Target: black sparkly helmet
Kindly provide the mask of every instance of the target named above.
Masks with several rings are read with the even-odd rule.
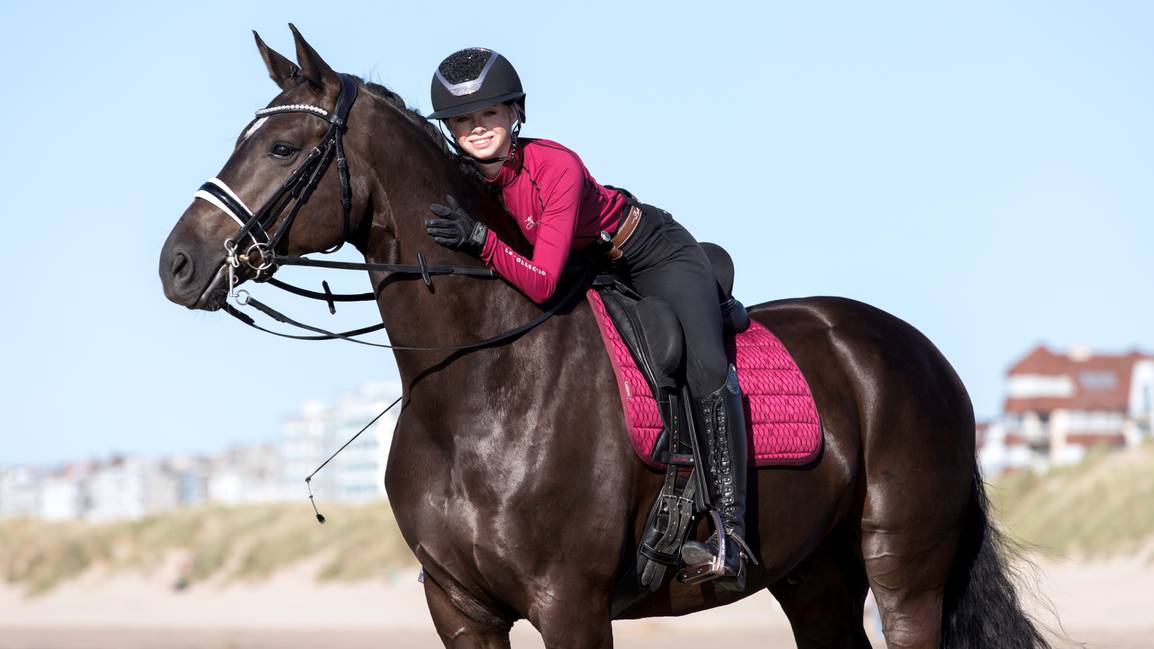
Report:
[[[453,53],[441,62],[432,78],[431,95],[434,112],[429,115],[429,119],[444,119],[472,112],[506,102],[514,102],[520,122],[525,123],[525,95],[518,74],[506,58],[494,51],[482,48],[466,48]]]

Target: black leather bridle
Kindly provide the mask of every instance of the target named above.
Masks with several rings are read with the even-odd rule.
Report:
[[[329,123],[329,128],[319,143],[311,149],[304,161],[294,169],[274,194],[255,212],[249,209],[227,184],[215,177],[203,184],[194,196],[209,202],[223,211],[240,225],[240,229],[224,243],[230,275],[230,293],[236,282],[236,272],[244,262],[254,273],[254,280],[261,281],[271,277],[276,268],[275,258],[278,245],[287,234],[300,209],[306,204],[332,162],[336,161],[341,190],[342,228],[338,243],[322,253],[332,253],[340,249],[349,233],[351,216],[351,192],[347,160],[345,156],[342,137],[347,127],[347,117],[358,95],[358,85],[349,75],[340,74],[341,86],[334,112],[309,104],[290,104],[270,107],[256,111],[256,119],[287,113],[301,113],[315,116]],[[275,233],[270,236],[268,231],[287,208],[288,213]],[[238,253],[238,246],[247,236],[253,242],[242,252]]]
[[[226,260],[222,268],[228,275],[228,296],[235,296],[240,305],[253,307],[276,321],[315,333],[311,335],[291,335],[260,327],[254,320],[225,301],[222,308],[243,323],[266,333],[301,340],[343,340],[369,346],[414,351],[457,351],[487,347],[515,338],[537,326],[568,305],[589,284],[580,280],[549,308],[523,325],[484,340],[462,345],[422,347],[391,345],[360,340],[355,337],[384,329],[383,323],[342,332],[334,332],[298,322],[236,288],[242,263],[250,270],[254,281],[264,282],[303,297],[325,301],[331,313],[335,312],[335,302],[376,301],[375,293],[333,294],[323,281],[323,294],[276,280],[272,276],[280,266],[291,265],[347,270],[375,271],[421,278],[431,290],[433,275],[454,274],[493,279],[499,277],[488,268],[444,266],[428,266],[424,254],[418,253],[418,265],[340,262],[277,254],[277,247],[286,235],[300,210],[309,199],[331,164],[336,161],[341,190],[342,227],[339,242],[322,254],[329,254],[340,249],[350,233],[351,213],[351,188],[342,137],[347,128],[347,118],[358,95],[358,84],[350,75],[340,74],[341,88],[333,112],[308,104],[290,104],[270,107],[256,111],[256,119],[287,113],[304,113],[323,119],[330,125],[325,135],[275,193],[254,213],[226,183],[215,177],[206,181],[193,196],[211,203],[239,224],[239,230],[224,242]],[[290,210],[279,227],[271,237],[268,231],[286,209]],[[241,252],[238,246],[246,237],[253,242]]]

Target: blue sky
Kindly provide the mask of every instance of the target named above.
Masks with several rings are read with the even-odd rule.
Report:
[[[273,438],[280,420],[307,398],[330,398],[365,381],[396,377],[392,355],[343,344],[300,344],[260,336],[221,314],[190,313],[164,300],[156,271],[159,248],[198,185],[220,168],[251,113],[275,95],[248,31],[256,28],[276,50],[292,53],[286,22],[293,21],[334,68],[382,82],[426,110],[429,77],[442,56],[463,46],[487,46],[502,52],[516,65],[529,93],[527,135],[554,138],[579,152],[599,181],[623,186],[670,211],[699,237],[727,245],[738,263],[737,293],[747,303],[804,295],[843,295],[872,303],[914,324],[935,341],[966,381],[980,418],[997,414],[1006,366],[1036,343],[1154,350],[1154,302],[1150,295],[1154,154],[1154,4],[1135,2],[971,2],[942,8],[925,3],[545,3],[439,3],[435,13],[418,3],[197,3],[178,6],[49,2],[0,4],[0,59],[7,63],[0,94],[7,153],[0,158],[0,209],[7,246],[0,260],[7,297],[0,325],[0,463],[58,461],[118,451],[154,454]],[[339,324],[371,321],[373,310],[344,309],[336,320],[309,304],[268,296],[296,314]],[[367,279],[329,276],[330,283],[362,291]],[[296,275],[318,285],[319,274]]]

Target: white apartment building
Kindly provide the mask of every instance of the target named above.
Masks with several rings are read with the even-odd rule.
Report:
[[[32,467],[16,466],[0,466],[0,517],[11,518],[37,516],[39,512],[40,501],[39,486],[40,475],[38,471]]]
[[[263,503],[285,500],[288,496],[285,492],[281,479],[283,463],[281,450],[278,445],[264,444],[251,447],[236,447],[210,459],[206,474],[206,493],[208,501],[228,505]]]
[[[135,519],[154,513],[209,502],[232,505],[279,501],[302,502],[308,498],[303,479],[402,393],[399,383],[369,383],[341,397],[334,405],[306,402],[300,413],[283,421],[282,438],[278,443],[233,448],[212,456],[182,454],[160,459],[117,457],[104,461],[91,461],[50,468],[0,466],[0,517],[35,517],[52,520],[86,519],[92,521]],[[384,497],[384,474],[399,404],[345,449],[313,479],[313,491],[319,501],[360,502]]]
[[[327,406],[318,402],[307,402],[299,414],[284,420],[281,446],[284,463],[283,481],[288,492],[307,499],[304,479],[331,455],[401,394],[401,386],[393,381],[367,384],[339,399],[335,406]],[[312,492],[321,501],[360,502],[384,497],[384,472],[400,405],[398,404],[345,449],[312,479]]]
[[[140,518],[147,513],[146,497],[147,491],[146,465],[140,458],[115,458],[97,467],[88,480],[89,505],[84,514],[84,518],[93,521],[105,521]]]
[[[38,516],[46,520],[73,520],[82,518],[88,506],[87,476],[82,467],[71,465],[44,475],[40,482]]]

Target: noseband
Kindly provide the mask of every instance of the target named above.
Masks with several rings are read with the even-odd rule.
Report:
[[[334,112],[309,104],[293,104],[274,106],[256,111],[256,119],[287,113],[303,113],[323,119],[330,124],[326,134],[267,201],[254,213],[223,180],[213,178],[204,183],[193,196],[215,206],[241,226],[236,233],[224,242],[230,294],[237,283],[237,272],[243,262],[253,273],[254,281],[266,281],[276,270],[276,248],[288,232],[299,211],[307,202],[332,162],[336,160],[341,190],[341,235],[337,244],[322,253],[332,253],[340,249],[349,234],[351,214],[351,193],[348,168],[342,137],[347,127],[347,118],[358,94],[358,86],[350,75],[340,74],[341,87]],[[275,233],[270,236],[268,231],[287,208],[288,213]],[[238,255],[238,245],[247,237],[252,243]]]

